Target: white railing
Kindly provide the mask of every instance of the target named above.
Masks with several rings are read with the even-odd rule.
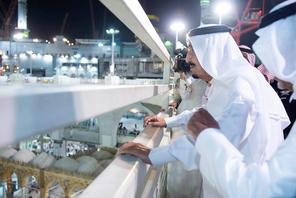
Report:
[[[0,117],[1,123],[0,138],[0,148],[22,140],[33,135],[42,133],[66,126],[70,124],[88,119],[143,100],[164,93],[169,90],[168,85],[111,85],[107,86],[103,85],[56,85],[23,84],[19,85],[0,85]]]
[[[144,164],[141,160],[131,156],[117,156],[113,162],[96,178],[80,196],[82,198],[91,198],[102,197],[106,198],[143,197],[151,198],[154,197],[160,197],[161,191],[165,189],[164,185],[165,179],[165,168],[161,167],[155,168],[149,165]],[[163,135],[163,130],[159,128],[147,128],[133,141],[136,142],[141,143],[151,148],[158,147],[156,146],[167,144],[169,140],[169,136],[167,134]]]
[[[120,20],[138,37],[150,48],[152,52],[160,58],[164,63],[164,68],[163,79],[165,82],[169,82],[169,73],[170,67],[173,62],[168,51],[159,36],[143,9],[138,0],[100,0],[101,4],[102,3]]]

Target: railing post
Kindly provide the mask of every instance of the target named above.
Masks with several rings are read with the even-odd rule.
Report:
[[[163,70],[163,82],[167,84],[168,82],[169,84],[170,71],[170,67],[172,66],[168,63],[164,63]]]

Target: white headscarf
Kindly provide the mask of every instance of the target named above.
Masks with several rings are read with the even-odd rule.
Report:
[[[294,15],[278,20],[269,25],[258,30],[256,33],[260,38],[254,43],[253,48],[256,53],[260,58],[263,63],[271,73],[281,79],[292,83],[293,85],[294,92],[290,99],[296,99],[296,15]],[[296,0],[287,0],[272,9],[269,13],[272,13],[279,9],[296,2]]]
[[[257,151],[259,157],[265,151],[269,136],[267,133],[274,130],[269,128],[271,120],[270,117],[274,118],[281,121],[283,130],[290,122],[288,117],[280,99],[271,87],[266,81],[261,73],[255,68],[251,66],[243,56],[231,35],[227,32],[222,33],[216,33],[192,36],[189,39],[196,55],[203,69],[217,81],[219,81],[231,89],[234,85],[232,83],[234,79],[241,78],[248,82],[254,93],[255,98],[252,102],[257,112],[252,112],[257,115],[256,117],[256,121],[251,131],[253,134],[254,147],[254,151]]]

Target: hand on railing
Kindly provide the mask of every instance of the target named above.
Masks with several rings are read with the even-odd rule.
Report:
[[[123,155],[127,154],[140,158],[143,162],[148,164],[152,164],[149,158],[149,154],[151,150],[151,149],[144,145],[139,143],[131,142],[129,142],[120,147],[119,152],[119,154],[123,154]]]
[[[215,128],[219,129],[220,128],[218,123],[212,116],[209,112],[202,108],[201,107],[198,111],[193,114],[188,123],[188,127],[190,135],[194,138],[194,141],[202,131],[208,128]]]
[[[151,125],[153,127],[166,127],[166,123],[164,119],[157,116],[148,116],[144,118],[144,127],[148,127],[146,126]]]

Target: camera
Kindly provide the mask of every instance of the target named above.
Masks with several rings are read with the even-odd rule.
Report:
[[[180,71],[185,73],[189,73],[190,71],[190,65],[185,61],[187,53],[187,49],[185,48],[181,49],[176,49],[174,53],[175,55],[175,59],[173,69],[174,72],[180,72]]]

